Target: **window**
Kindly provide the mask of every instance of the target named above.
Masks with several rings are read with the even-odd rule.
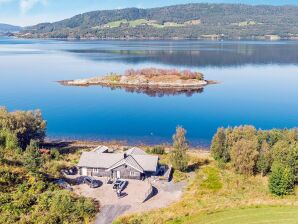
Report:
[[[138,172],[130,171],[130,176],[139,176],[139,173]]]
[[[99,173],[99,169],[95,168],[93,168],[93,172],[95,173]]]

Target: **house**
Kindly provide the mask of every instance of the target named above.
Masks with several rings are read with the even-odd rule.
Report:
[[[107,177],[127,179],[141,179],[150,176],[155,175],[158,169],[159,163],[158,164],[159,159],[158,156],[149,155],[141,149],[135,147],[130,149],[123,153],[109,153],[109,149],[106,147],[99,147],[91,152],[83,152],[77,166],[79,170],[80,175],[85,176],[92,176]]]

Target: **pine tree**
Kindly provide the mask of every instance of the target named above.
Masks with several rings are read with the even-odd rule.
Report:
[[[278,163],[274,163],[273,167],[272,168],[272,172],[269,178],[269,188],[271,193],[276,195],[281,196],[287,195],[293,193],[294,189],[294,179],[295,179],[291,169],[282,165]]]

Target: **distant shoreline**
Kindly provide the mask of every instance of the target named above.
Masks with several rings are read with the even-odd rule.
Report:
[[[46,149],[47,147],[51,148],[56,146],[59,147],[60,145],[69,144],[80,147],[84,148],[94,148],[100,145],[112,146],[116,147],[137,146],[143,148],[149,147],[153,147],[158,145],[162,145],[166,147],[172,147],[172,143],[168,142],[159,143],[159,144],[156,142],[151,144],[147,142],[138,141],[132,142],[125,140],[103,140],[97,139],[97,140],[75,138],[51,137],[47,137],[43,145],[44,145]],[[199,151],[210,151],[210,146],[208,145],[194,145],[190,144],[190,150]]]

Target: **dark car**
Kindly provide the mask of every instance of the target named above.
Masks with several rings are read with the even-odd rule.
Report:
[[[118,180],[120,179],[116,180],[113,186],[113,189],[120,189],[121,191],[124,190],[124,189],[127,185],[128,181],[124,180]]]
[[[120,184],[121,184],[122,181],[118,179],[118,180],[115,181],[113,187],[113,189],[118,189]]]
[[[60,179],[53,182],[63,189],[70,190],[68,191],[73,191],[73,189],[70,185],[70,184],[65,181],[66,180]]]
[[[129,182],[124,180],[122,181],[121,182],[118,188],[118,189],[122,190],[121,191],[125,189],[128,183]]]
[[[100,181],[97,180],[92,177],[84,177],[83,183],[87,184],[87,186],[88,184],[90,188],[96,188],[100,187]]]
[[[61,172],[66,175],[76,175],[77,173],[77,168],[75,167],[73,167],[68,169],[66,168],[67,169],[62,169]]]

